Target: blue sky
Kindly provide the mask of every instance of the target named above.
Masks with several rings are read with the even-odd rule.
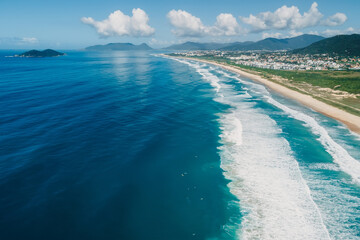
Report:
[[[110,0],[9,0],[0,2],[0,49],[10,48],[15,49],[44,48],[69,49],[77,49],[96,44],[104,44],[110,42],[118,42],[147,43],[154,47],[161,47],[190,40],[204,42],[222,42],[256,40],[271,36],[280,38],[294,36],[304,33],[311,33],[328,36],[344,33],[360,32],[360,18],[358,12],[360,8],[360,2],[356,0],[335,1],[331,0],[300,0],[296,1],[264,0],[253,0],[249,1],[235,0],[210,0],[206,1],[186,0],[179,1],[135,0],[130,1]]]

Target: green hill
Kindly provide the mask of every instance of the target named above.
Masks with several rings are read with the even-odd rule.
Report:
[[[360,56],[360,34],[353,34],[351,35],[339,35],[319,41],[319,42],[314,43],[307,47],[298,49],[292,51],[292,53],[299,54],[328,54],[332,55],[353,56]]]
[[[64,53],[58,52],[54,50],[50,49],[48,49],[41,51],[35,50],[31,50],[23,53],[19,55],[15,55],[18,57],[53,57],[65,55]]]

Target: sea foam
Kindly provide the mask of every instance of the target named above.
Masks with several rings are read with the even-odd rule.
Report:
[[[247,90],[240,94],[232,89],[211,71],[217,69],[209,69],[203,65],[181,60],[184,63],[196,69],[199,74],[215,88],[215,100],[232,107],[226,112],[221,114],[219,119],[221,131],[221,144],[219,148],[221,159],[221,166],[225,171],[225,176],[232,181],[229,185],[231,191],[240,201],[240,206],[244,216],[239,231],[239,236],[243,239],[330,239],[330,237],[319,210],[312,198],[310,190],[302,176],[297,162],[292,155],[291,149],[287,141],[278,135],[281,131],[275,121],[258,109],[254,108],[254,103],[250,101],[243,101],[239,95],[243,95],[247,98],[252,98]],[[261,88],[256,91],[260,92]]]
[[[314,118],[301,112],[292,109],[282,104],[270,97],[268,97],[268,102],[282,110],[288,114],[295,119],[301,121],[312,130],[313,133],[318,136],[319,142],[323,145],[326,150],[332,157],[335,163],[339,165],[342,170],[350,175],[356,183],[360,184],[360,162],[353,158],[346,150],[333,140],[328,133],[325,128],[321,126]]]
[[[229,74],[220,70],[219,73],[228,78],[234,79],[243,84],[252,84],[252,88],[256,86],[256,93],[272,105],[277,107],[289,116],[300,121],[309,128],[312,133],[316,133],[317,136],[322,135],[318,139],[334,160],[332,163],[323,163],[311,164],[301,169],[304,178],[306,177],[307,184],[313,189],[311,195],[321,212],[322,219],[333,239],[355,239],[359,234],[358,217],[360,213],[358,206],[360,205],[360,199],[357,193],[358,187],[352,183],[349,183],[347,179],[342,179],[331,177],[333,175],[319,174],[319,170],[321,171],[325,170],[338,172],[341,171],[345,172],[343,165],[347,163],[351,166],[358,163],[350,154],[333,139],[329,135],[326,129],[319,124],[314,118],[307,114],[291,109],[271,98],[271,94],[267,91],[265,87],[258,84],[246,81],[235,75]],[[352,136],[352,132],[347,130],[348,134]],[[338,133],[333,132],[333,134],[342,134]],[[289,115],[290,111],[293,115]],[[339,158],[341,162],[339,163]]]

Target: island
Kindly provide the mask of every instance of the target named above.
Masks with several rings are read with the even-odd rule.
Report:
[[[48,49],[41,51],[35,50],[31,50],[18,55],[15,55],[15,57],[53,57],[62,56],[66,54],[50,49]]]

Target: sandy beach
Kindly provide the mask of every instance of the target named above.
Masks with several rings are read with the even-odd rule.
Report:
[[[335,119],[343,123],[351,130],[356,133],[360,134],[360,117],[357,116],[335,107],[320,101],[308,95],[298,92],[276,83],[269,80],[263,78],[257,75],[246,72],[236,67],[231,66],[224,64],[212,61],[190,58],[182,57],[178,57],[181,58],[188,59],[215,65],[217,66],[236,73],[239,75],[260,83],[284,96],[292,99],[297,101],[302,104],[314,110],[327,116]]]

